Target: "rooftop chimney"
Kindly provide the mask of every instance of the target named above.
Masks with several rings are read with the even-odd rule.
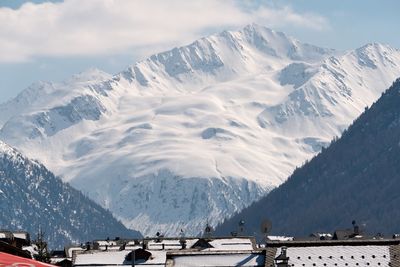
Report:
[[[287,249],[286,247],[282,247],[281,250],[281,252],[279,256],[275,258],[275,263],[277,267],[288,267],[289,265],[289,257],[287,257]]]

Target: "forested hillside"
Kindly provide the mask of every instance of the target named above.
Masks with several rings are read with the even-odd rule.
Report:
[[[141,237],[140,233],[128,229],[113,217],[111,213],[89,199],[77,190],[64,183],[42,165],[28,159],[11,147],[0,141],[0,229],[15,230],[24,230],[30,232],[33,240],[40,227],[45,233],[45,238],[49,243],[50,248],[60,248],[70,243],[79,243],[94,239],[118,236],[125,237]]]

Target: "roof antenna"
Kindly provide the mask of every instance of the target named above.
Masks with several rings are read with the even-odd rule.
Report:
[[[357,225],[355,220],[352,221],[354,235],[358,235],[360,234],[360,230],[358,225]]]
[[[179,242],[181,245],[181,249],[186,249],[186,243],[187,243],[186,241],[185,234],[182,228],[180,231],[180,237]]]
[[[207,222],[204,232],[204,237],[210,239],[211,237],[212,232],[213,230],[211,226],[209,224],[208,219],[207,217]]]
[[[241,236],[243,236],[244,230],[245,221],[242,219],[241,219],[238,224],[239,226],[239,232]]]
[[[261,222],[260,227],[260,231],[263,235],[265,240],[265,244],[266,243],[268,239],[268,235],[270,232],[272,228],[272,222],[270,220],[266,219],[265,219]]]

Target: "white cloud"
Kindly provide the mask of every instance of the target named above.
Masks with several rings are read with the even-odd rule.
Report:
[[[5,8],[0,8],[0,62],[18,62],[32,59],[36,57],[91,56],[128,53],[132,54],[152,52],[175,45],[182,45],[216,29],[240,27],[249,23],[254,22],[271,27],[290,26],[320,30],[327,27],[327,21],[322,17],[315,15],[295,13],[290,7],[276,8],[265,6],[249,9],[242,8],[233,0],[199,0],[195,1],[181,0],[66,0],[61,3],[25,4],[16,10]]]

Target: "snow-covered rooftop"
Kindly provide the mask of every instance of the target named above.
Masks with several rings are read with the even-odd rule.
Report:
[[[254,250],[253,243],[253,239],[246,237],[239,237],[235,238],[217,238],[210,241],[209,244],[213,247],[205,250],[216,251],[223,250],[221,251],[230,250]],[[177,250],[183,248],[179,240],[180,239],[162,239],[158,242],[152,240],[148,241],[147,246],[150,250],[154,249]],[[196,238],[189,238],[185,239],[186,243],[186,248],[190,248],[200,239]]]
[[[76,255],[74,263],[75,266],[97,266],[96,264],[103,266],[106,265],[112,266],[119,265],[127,265],[131,266],[131,262],[125,260],[125,257],[132,251],[128,250],[124,250],[122,251],[92,251],[81,254]],[[145,262],[139,260],[134,264],[137,266],[145,265],[158,266],[165,266],[166,256],[166,251],[160,250],[155,251],[150,251],[152,255],[149,259]]]
[[[225,239],[216,239],[212,241],[209,242],[214,248],[210,250],[237,250],[252,250],[254,249],[252,241],[250,238],[229,238]]]
[[[221,253],[199,254],[175,255],[167,261],[167,266],[175,266],[173,267],[183,266],[187,267],[188,266],[264,266],[265,262],[265,256],[263,253],[245,252],[243,253]]]
[[[23,246],[22,249],[23,250],[28,252],[32,255],[38,254],[38,252],[36,248],[35,250],[36,245],[32,245],[30,246]]]
[[[294,240],[294,237],[282,236],[267,236],[267,239],[273,241],[290,241]]]
[[[236,262],[241,262],[245,265],[240,266],[257,266],[252,263],[261,261],[259,253],[254,254],[253,239],[248,237],[239,237],[235,238],[218,238],[207,241],[212,247],[210,248],[196,250],[191,248],[200,238],[185,238],[187,250],[181,250],[182,246],[179,238],[175,239],[168,238],[157,240],[146,240],[147,251],[151,253],[151,257],[145,262],[138,260],[135,265],[149,265],[164,266],[166,262],[167,253],[172,253],[172,255],[179,255],[179,259],[176,266],[193,266],[185,262],[196,262],[196,264],[212,264],[216,262],[224,262],[230,266]],[[103,266],[130,265],[131,261],[124,258],[134,249],[140,249],[143,245],[128,245],[133,242],[128,242],[124,250],[120,251],[118,245],[110,246],[107,251],[103,249],[97,250],[85,251],[76,255],[74,261],[74,266],[97,266],[97,264]],[[95,241],[104,246],[106,243],[102,241]],[[202,265],[205,266],[214,266],[212,265]]]
[[[117,242],[115,241],[99,240],[96,240],[98,241],[94,241],[100,245],[98,246],[116,246],[117,244]]]
[[[155,240],[150,240],[147,242],[147,246],[151,251],[151,249],[158,250],[164,249],[167,250],[174,250],[181,249],[182,246],[179,240],[180,239],[160,239],[159,242]],[[199,239],[187,239],[186,242],[186,246],[189,247],[197,241]]]
[[[291,247],[287,248],[287,255],[289,258],[289,266],[330,266],[334,267],[357,266],[389,266],[390,259],[389,246],[378,246],[330,246],[308,247]],[[276,255],[277,257],[280,253],[280,249],[278,249]]]
[[[29,234],[25,232],[13,232],[13,236],[16,238],[25,239],[25,240],[29,238]]]
[[[66,249],[66,253],[68,258],[71,258],[73,256],[73,252],[76,251],[83,251],[84,249],[80,247],[70,247]]]

